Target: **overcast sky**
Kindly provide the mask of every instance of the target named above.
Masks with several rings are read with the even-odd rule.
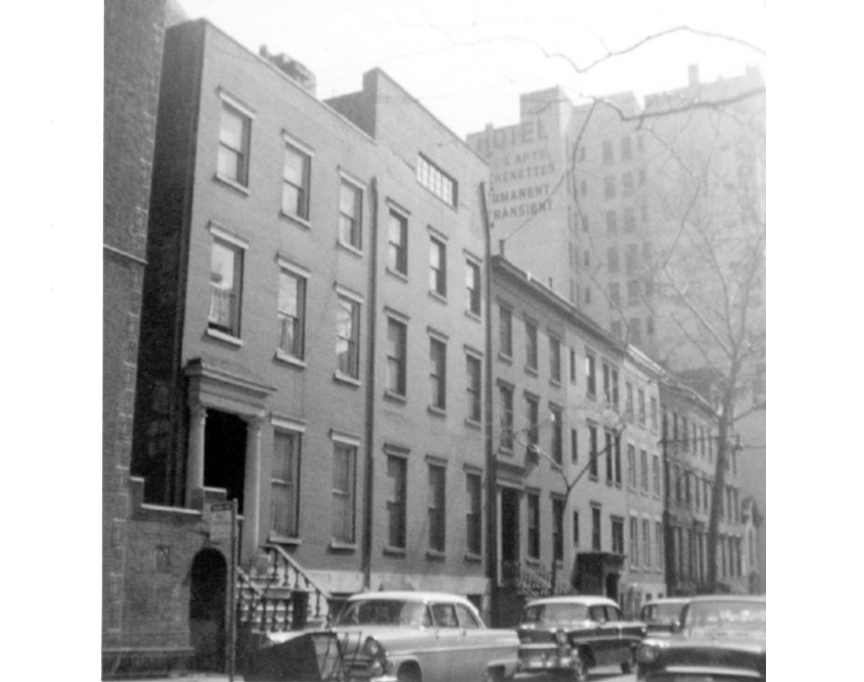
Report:
[[[742,74],[747,64],[764,68],[764,59],[757,51],[723,40],[683,34],[670,35],[596,67],[580,76],[566,60],[548,55],[562,53],[582,68],[610,51],[622,50],[649,35],[680,25],[746,40],[765,50],[765,6],[763,0],[568,0],[519,0],[242,0],[178,0],[191,18],[204,16],[255,53],[265,43],[272,54],[283,52],[302,62],[316,74],[320,99],[361,89],[363,71],[380,66],[461,137],[490,123],[499,126],[517,122],[519,94],[560,84],[573,100],[631,90],[641,94],[684,86],[689,64],[698,63],[703,81]]]

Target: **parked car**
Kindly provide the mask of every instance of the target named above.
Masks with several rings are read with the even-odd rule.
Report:
[[[715,682],[764,681],[766,677],[766,602],[764,597],[738,596],[717,596],[695,597],[684,607],[680,625],[671,636],[646,639],[637,650],[638,679],[648,682],[689,682],[694,680]]]
[[[637,621],[625,621],[616,602],[608,598],[596,596],[565,596],[532,600],[524,607],[518,631],[520,641],[519,656],[519,670],[527,672],[554,671],[567,674],[573,680],[580,682],[587,679],[587,671],[596,666],[618,664],[626,675],[634,666],[636,649],[646,634],[645,624]]]
[[[502,680],[513,676],[516,670],[519,641],[514,630],[488,629],[474,606],[465,598],[450,594],[426,592],[381,592],[360,593],[350,597],[330,628],[313,632],[284,633],[278,638],[281,642],[258,651],[244,675],[246,682],[284,680],[338,680],[372,682],[453,682],[459,681]]]
[[[671,633],[680,626],[681,615],[683,608],[691,600],[687,598],[665,598],[649,602],[642,606],[640,613],[640,619],[646,624],[649,635],[667,633]]]

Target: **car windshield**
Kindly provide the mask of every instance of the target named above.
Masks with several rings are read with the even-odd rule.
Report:
[[[588,618],[588,610],[586,605],[582,604],[576,604],[563,603],[559,604],[544,604],[529,606],[524,610],[522,621],[525,624],[540,624],[549,625],[562,624],[580,620],[584,620]]]
[[[766,627],[766,607],[765,602],[725,600],[721,601],[701,601],[691,603],[686,613],[684,627],[691,631],[707,630],[718,631],[751,631],[755,632],[764,631]]]
[[[429,614],[425,604],[420,602],[397,600],[369,599],[350,602],[342,612],[336,621],[334,625],[364,625],[427,626],[431,625]]]
[[[673,604],[654,604],[645,609],[645,618],[650,620],[667,621],[671,619],[676,619],[680,615],[683,605],[679,603]]]

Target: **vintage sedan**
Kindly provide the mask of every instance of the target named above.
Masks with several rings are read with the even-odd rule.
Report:
[[[691,600],[687,598],[665,598],[649,602],[642,606],[640,613],[640,619],[646,624],[648,635],[670,633],[677,629],[680,625],[681,614],[684,607]]]
[[[638,679],[648,682],[756,682],[766,680],[766,602],[764,597],[725,596],[695,597],[684,608],[680,625],[671,636],[646,639],[637,650]]]
[[[244,677],[247,681],[316,680],[332,679],[369,682],[441,682],[503,680],[515,674],[519,642],[514,630],[488,629],[473,605],[463,597],[442,593],[399,591],[356,594],[350,598],[330,628],[312,632],[288,633],[282,637],[283,642],[258,651]]]
[[[518,631],[520,641],[519,656],[519,670],[527,672],[554,671],[567,674],[571,679],[580,682],[587,679],[587,671],[596,666],[619,664],[626,675],[634,666],[636,649],[647,632],[642,622],[624,620],[620,609],[614,600],[597,596],[567,596],[531,600],[524,608]]]

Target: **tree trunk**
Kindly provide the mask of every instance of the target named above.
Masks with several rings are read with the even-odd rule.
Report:
[[[730,381],[724,388],[721,412],[718,426],[717,447],[717,456],[715,464],[715,474],[713,483],[707,542],[707,584],[713,594],[718,592],[718,571],[717,558],[720,517],[725,494],[725,481],[726,465],[729,455],[729,440],[732,434],[735,396],[734,391],[735,381]]]

